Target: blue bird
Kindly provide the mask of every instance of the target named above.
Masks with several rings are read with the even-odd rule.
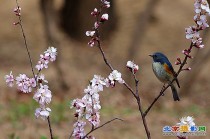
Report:
[[[176,74],[170,62],[166,56],[162,53],[158,52],[153,53],[155,54],[150,55],[153,59],[153,63],[152,65],[153,71],[156,76],[159,80],[165,84],[165,83],[169,83],[168,84],[175,78],[176,78],[176,80],[175,80],[179,88],[180,88],[180,86],[177,78],[176,77]],[[171,84],[171,87],[170,85],[172,92],[174,101],[180,101],[177,91],[177,90],[174,85],[175,84]]]

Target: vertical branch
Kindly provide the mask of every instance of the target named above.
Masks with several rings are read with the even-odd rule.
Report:
[[[50,135],[51,139],[53,139],[52,130],[51,126],[50,117],[49,116],[47,117],[49,129],[50,131]]]
[[[37,78],[35,76],[35,72],[34,72],[32,60],[30,52],[28,46],[27,42],[26,37],[22,23],[22,19],[20,14],[18,17],[19,21],[19,23],[21,30],[24,41],[25,47],[28,55],[31,68],[33,76],[35,77],[33,78]],[[21,8],[20,7],[18,3],[18,0],[16,0],[16,1],[17,8]]]
[[[139,93],[138,88],[139,80],[137,79],[135,74],[133,72],[133,74],[135,81],[135,85],[136,89],[135,96],[138,106],[138,108],[140,112],[142,119],[143,123],[147,136],[148,139],[151,139],[150,132],[148,128],[147,123],[145,118],[146,118],[142,109],[141,100],[140,96],[139,98]]]
[[[22,23],[22,20],[20,12],[18,16],[19,22],[18,23],[20,26],[22,34],[24,41],[25,46],[29,59],[30,64],[34,79],[36,80],[36,76],[34,70],[31,56],[28,46],[27,42],[26,37]],[[47,117],[48,123],[48,124],[50,132],[51,139],[53,139],[52,130],[50,121],[50,117],[49,116]],[[20,7],[18,3],[18,0],[16,0],[16,5],[18,9],[19,11],[20,9]],[[37,76],[39,73],[38,71]]]

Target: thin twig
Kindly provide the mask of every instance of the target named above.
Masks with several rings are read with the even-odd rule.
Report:
[[[142,119],[143,123],[147,136],[148,139],[151,139],[150,131],[149,131],[146,120],[144,114],[143,109],[142,111],[141,98],[139,96],[138,86],[139,84],[139,80],[137,79],[135,74],[133,73],[134,78],[135,82],[136,92],[135,91],[135,96],[138,106],[138,108],[140,112]]]
[[[22,19],[20,14],[18,17],[19,21],[19,23],[21,30],[24,41],[25,47],[26,48],[29,59],[30,64],[31,68],[34,78],[36,78],[35,73],[33,67],[32,59],[31,56],[28,46],[27,42],[26,37],[22,23]],[[18,0],[16,0],[16,1],[17,8],[21,8],[20,7],[18,3]]]
[[[49,129],[50,131],[50,135],[51,139],[53,139],[52,130],[51,126],[50,117],[49,116],[47,117]]]
[[[71,134],[70,134],[68,139],[72,139],[71,138],[73,134],[74,130],[72,130]]]
[[[104,61],[108,67],[109,67],[112,72],[114,69],[110,63],[108,61],[103,50],[101,46],[100,39],[96,42],[98,42],[98,48],[99,48],[104,60]]]
[[[125,121],[119,118],[114,118],[110,120],[99,126],[95,128],[93,125],[92,128],[82,139],[85,139],[89,134],[98,129],[101,128],[107,124],[111,123],[112,121],[116,120]]]
[[[143,117],[146,117],[148,113],[153,106],[157,101],[164,93],[166,89],[171,85],[169,83],[167,86],[163,88],[159,94],[150,105],[145,111],[143,115],[145,116]]]

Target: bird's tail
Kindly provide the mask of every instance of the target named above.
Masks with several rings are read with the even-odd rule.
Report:
[[[180,101],[177,91],[177,90],[173,84],[172,83],[171,88],[172,92],[174,101]]]

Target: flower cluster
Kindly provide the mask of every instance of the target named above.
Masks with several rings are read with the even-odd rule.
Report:
[[[116,81],[120,83],[121,84],[125,83],[125,81],[123,80],[121,76],[122,76],[122,74],[116,70],[113,70],[111,74],[110,72],[110,76],[109,74],[108,79],[106,79],[108,83],[107,86],[109,86],[114,87],[116,82]]]
[[[186,38],[190,40],[191,40],[191,41],[195,47],[199,48],[203,48],[205,46],[202,43],[202,38],[200,37],[200,33],[199,31],[203,30],[208,27],[209,27],[208,23],[207,22],[207,14],[209,17],[210,13],[209,5],[207,1],[208,0],[195,0],[194,6],[195,10],[195,13],[194,20],[196,24],[196,26],[191,26],[187,28],[186,29]]]
[[[49,115],[51,111],[52,110],[48,107],[46,106],[51,102],[52,96],[51,92],[52,93],[49,89],[49,86],[47,85],[48,81],[45,78],[44,74],[39,74],[41,70],[43,67],[47,68],[48,66],[49,61],[55,61],[56,59],[57,52],[56,48],[53,47],[49,47],[44,53],[44,55],[39,56],[41,57],[40,60],[36,66],[37,70],[38,68],[38,73],[36,74],[34,78],[30,78],[25,74],[19,74],[15,79],[11,71],[9,75],[5,75],[5,79],[6,83],[9,87],[13,87],[16,81],[17,89],[24,93],[28,93],[32,92],[32,88],[36,88],[36,90],[34,94],[33,99],[39,103],[40,107],[35,110],[35,115],[37,118],[40,117],[43,119],[46,119]]]
[[[74,125],[73,137],[76,139],[84,137],[85,134],[84,129],[86,122],[82,121],[84,117],[91,125],[92,125],[95,127],[99,126],[100,122],[100,114],[99,110],[101,109],[99,97],[99,92],[103,91],[103,86],[107,85],[106,84],[105,79],[102,77],[98,75],[94,75],[94,77],[90,82],[90,83],[85,90],[84,88],[84,94],[85,94],[82,99],[74,99],[71,105],[71,109],[72,107],[76,108],[75,118],[76,116],[78,120]]]
[[[97,35],[98,29],[102,23],[103,23],[109,19],[109,15],[106,13],[102,14],[103,7],[104,8],[109,8],[110,6],[110,2],[109,2],[105,0],[101,0],[101,5],[103,5],[99,8],[101,9],[94,8],[94,9],[91,13],[92,16],[96,18],[96,20],[93,27],[93,30],[89,31],[86,31],[86,36],[91,37],[90,41],[88,43],[89,46],[92,47],[93,47],[98,40],[99,38],[98,33]]]
[[[9,75],[5,75],[5,79],[6,83],[9,87],[13,87],[14,83],[14,77],[12,73],[12,70]]]
[[[129,61],[128,61],[126,65],[127,68],[134,74],[139,70],[139,66],[134,63],[135,62]]]
[[[15,78],[14,77],[12,73],[12,70],[9,75],[5,75],[5,79],[6,83],[9,87],[13,87],[14,83],[15,82],[16,82],[17,88],[20,91],[24,93],[28,93],[32,92],[32,88],[35,88],[36,86],[36,82],[34,78],[30,78],[26,76],[28,75],[22,74],[18,74],[20,75]]]
[[[41,54],[40,57],[40,58],[37,65],[36,64],[36,69],[40,71],[41,70],[44,68],[48,68],[48,65],[50,61],[52,62],[56,60],[57,53],[57,49],[53,47],[49,47],[44,53],[45,54]]]
[[[103,7],[108,8],[110,8],[110,2],[109,2],[105,0],[101,0]]]
[[[36,82],[34,78],[29,78],[24,74],[20,74],[20,75],[16,77],[16,80],[17,88],[21,91],[25,93],[28,93],[32,91],[32,86],[33,88],[36,87]]]
[[[207,27],[209,27],[208,23],[207,22],[206,15],[210,15],[210,11],[208,2],[206,1],[208,0],[196,0],[194,4],[195,11],[196,15],[194,16],[194,20],[196,23],[198,27],[199,28],[203,30],[204,29]]]
[[[120,83],[124,83],[124,81],[121,77],[121,73],[116,70],[115,70],[107,77],[109,78],[104,78],[99,75],[94,75],[93,79],[90,82],[90,83],[85,90],[84,88],[84,93],[85,95],[81,98],[83,99],[74,99],[71,104],[71,108],[75,108],[77,110],[76,111],[74,115],[77,119],[77,121],[74,125],[74,129],[73,134],[74,138],[77,139],[81,138],[85,136],[84,127],[86,123],[82,120],[86,120],[94,127],[98,127],[100,123],[100,111],[99,111],[101,108],[99,97],[99,92],[103,91],[104,90],[104,86],[108,87],[110,86],[114,87],[115,86],[115,82],[117,81]],[[91,136],[86,137],[89,139],[89,138],[93,139],[95,137]]]
[[[204,46],[202,42],[202,38],[200,36],[200,31],[204,30],[205,29],[209,26],[207,22],[207,16],[210,16],[210,12],[209,5],[207,1],[208,0],[195,0],[194,6],[195,12],[194,20],[196,24],[197,25],[190,26],[187,28],[185,28],[186,38],[187,39],[191,41],[191,46],[187,49],[185,49],[181,52],[188,58],[194,58],[191,56],[192,48],[194,47],[199,49],[204,48]],[[178,61],[175,62],[176,65],[178,65],[182,64],[182,62],[179,57]],[[188,68],[184,70],[189,70],[192,68]]]

